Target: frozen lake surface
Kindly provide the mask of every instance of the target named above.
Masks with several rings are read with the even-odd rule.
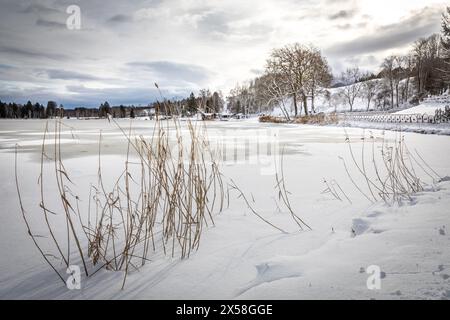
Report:
[[[288,234],[279,233],[252,214],[238,194],[230,193],[230,206],[215,217],[215,226],[205,230],[199,250],[186,261],[158,254],[139,271],[129,275],[125,289],[120,291],[122,273],[102,271],[90,278],[82,280],[82,290],[67,290],[39,255],[26,231],[20,212],[14,177],[14,149],[18,143],[19,178],[25,207],[36,230],[41,230],[38,190],[42,138],[46,121],[9,120],[0,122],[1,201],[2,205],[0,225],[0,298],[50,298],[73,299],[97,298],[176,299],[253,299],[299,299],[320,298],[355,299],[450,298],[450,182],[439,182],[418,168],[417,175],[427,184],[424,191],[414,195],[409,202],[389,206],[382,202],[371,203],[357,190],[346,172],[340,157],[351,163],[346,133],[355,154],[360,155],[362,148],[379,150],[382,141],[393,143],[403,137],[410,151],[417,151],[441,178],[450,175],[450,137],[354,128],[261,124],[254,120],[219,122],[197,122],[199,126],[206,125],[210,144],[220,154],[222,171],[227,179],[233,179],[253,202],[254,208],[266,218],[287,230]],[[105,120],[64,120],[65,125],[61,137],[62,159],[75,184],[74,190],[86,201],[90,184],[96,182],[99,136],[102,132],[102,170],[112,179],[120,174],[126,159],[127,141],[116,125]],[[284,154],[283,168],[293,210],[312,227],[312,231],[298,231],[278,198],[274,173],[280,168],[280,153]],[[374,264],[382,269],[381,289],[369,290],[367,286],[367,268]],[[131,125],[132,135],[151,137],[154,121],[134,120]],[[337,182],[349,199],[338,200],[325,191],[324,179]],[[354,167],[349,167],[353,177],[363,188],[365,182]],[[48,148],[52,150],[54,122],[49,121]],[[130,120],[118,120],[119,124],[128,132]],[[188,135],[187,127],[182,123],[182,133]],[[47,191],[51,194],[55,187],[50,184]]]

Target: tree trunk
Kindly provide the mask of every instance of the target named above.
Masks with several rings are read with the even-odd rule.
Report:
[[[405,96],[405,100],[406,104],[408,102],[409,94],[409,84],[410,78],[408,74],[408,79],[407,77],[405,88],[406,86],[405,90],[406,90]]]
[[[399,108],[399,86],[397,83],[396,88],[396,107]]]
[[[303,102],[305,114],[306,117],[308,114],[307,102],[307,98],[305,94],[303,94]]]
[[[394,88],[392,83],[391,82],[390,88],[391,104],[391,108],[394,108]]]
[[[296,118],[298,115],[297,97],[297,95],[295,92],[293,96],[294,110],[294,114]]]

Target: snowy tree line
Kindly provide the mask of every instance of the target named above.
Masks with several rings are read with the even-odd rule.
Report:
[[[164,101],[171,106],[170,110],[165,111],[168,113],[175,113],[179,115],[185,116],[189,116],[194,114],[198,112],[207,113],[218,113],[222,111],[224,107],[224,100],[223,95],[221,91],[216,91],[212,92],[208,89],[201,89],[197,96],[192,92],[190,93],[189,97],[182,99],[175,99]],[[160,103],[156,103],[157,109],[160,113],[164,114],[164,108],[162,108]]]
[[[48,101],[46,106],[37,102],[34,105],[30,100],[26,104],[8,103],[0,102],[0,118],[19,119],[46,119],[58,117],[77,118],[87,118],[91,117],[96,118],[106,118],[108,114],[115,118],[122,118],[129,117],[133,118],[138,115],[141,111],[152,107],[151,105],[146,107],[138,106],[125,106],[123,105],[111,107],[107,101],[103,103],[97,108],[78,107],[73,109],[65,109],[62,104],[58,105],[55,101]]]
[[[33,104],[30,100],[24,105],[19,104],[15,103],[5,103],[0,101],[0,118],[19,118],[42,119],[51,118],[61,114],[64,112],[64,106],[60,105],[53,101],[48,101],[47,106],[37,103]]]
[[[48,101],[46,106],[37,102],[34,105],[30,100],[26,104],[10,103],[5,103],[0,100],[0,118],[19,119],[45,119],[57,117],[78,118],[106,118],[108,114],[114,118],[133,118],[139,116],[143,110],[153,109],[156,113],[164,115],[171,115],[174,113],[185,116],[191,115],[198,112],[209,113],[217,113],[223,110],[224,106],[224,101],[222,93],[219,90],[212,93],[207,89],[201,89],[197,97],[193,92],[188,98],[180,99],[171,99],[160,102],[156,102],[150,103],[146,106],[126,106],[122,105],[116,106],[112,106],[106,101],[97,108],[78,107],[73,109],[65,109],[63,105],[59,105],[54,101]],[[170,108],[165,107],[170,104]]]
[[[385,58],[380,67],[381,71],[377,74],[362,72],[358,66],[349,68],[336,77],[333,76],[326,59],[316,47],[306,46],[297,43],[273,50],[266,63],[264,74],[243,85],[237,85],[230,93],[228,100],[229,108],[235,112],[261,113],[271,111],[275,106],[280,108],[288,119],[290,115],[290,106],[293,106],[294,116],[298,116],[303,111],[304,116],[315,112],[315,100],[320,95],[330,107],[342,102],[347,105],[349,111],[353,111],[354,104],[356,98],[363,99],[367,102],[367,111],[373,107],[384,110],[397,107],[408,102],[415,104],[429,94],[441,94],[450,87],[450,6],[442,16],[442,29],[441,34],[434,34],[426,38],[421,38],[414,42],[409,53],[405,55],[393,55]],[[333,94],[329,88],[333,79],[338,89]]]

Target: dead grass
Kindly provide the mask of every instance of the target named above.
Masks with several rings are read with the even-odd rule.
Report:
[[[61,271],[62,267],[67,268],[72,264],[81,264],[86,277],[91,277],[101,270],[119,271],[123,273],[122,289],[126,283],[127,276],[145,264],[166,255],[184,260],[200,247],[203,233],[208,226],[214,225],[214,218],[230,200],[230,190],[238,191],[238,198],[242,198],[255,216],[282,233],[287,233],[254,210],[243,192],[233,181],[226,183],[220,168],[219,157],[210,147],[205,123],[185,121],[183,126],[176,116],[167,119],[157,114],[150,138],[133,134],[132,121],[127,129],[112,118],[108,118],[121,132],[127,143],[126,158],[121,172],[107,172],[102,165],[102,133],[100,132],[98,144],[98,163],[96,182],[90,184],[88,201],[83,202],[76,192],[76,183],[64,165],[61,146],[61,130],[65,125],[61,119],[54,119],[54,144],[47,144],[50,129],[48,123],[45,127],[41,151],[39,183],[40,208],[42,212],[41,221],[45,226],[46,235],[38,235],[33,233],[29,217],[22,202],[21,187],[18,177],[18,153],[16,147],[15,164],[16,186],[19,197],[21,213],[29,234],[44,259],[65,284],[65,270]],[[282,159],[280,170],[276,175],[276,187],[281,204],[285,206],[300,230],[311,229],[292,209],[285,181]],[[163,103],[164,114],[177,114],[168,103]],[[58,188],[56,194],[47,191],[52,183]],[[56,198],[59,202],[58,209],[54,208]],[[61,217],[65,231],[61,233]],[[51,199],[52,209],[46,202]],[[47,164],[52,164],[49,173]]]
[[[298,117],[293,120],[294,123],[301,124],[307,124],[322,125],[337,124],[338,122],[338,118],[336,114],[334,113],[327,114],[323,113],[318,113],[320,114],[315,114],[306,116]]]
[[[381,200],[390,205],[395,202],[400,204],[404,201],[411,201],[413,194],[423,191],[426,184],[421,177],[425,175],[429,176],[433,182],[439,181],[440,177],[425,161],[421,155],[416,151],[413,155],[408,148],[403,136],[398,137],[393,141],[389,142],[383,137],[379,148],[376,147],[376,138],[371,134],[367,137],[365,134],[361,139],[361,150],[359,154],[355,153],[351,141],[346,131],[345,133],[350,159],[348,163],[341,157],[345,170],[351,182],[358,191],[369,201],[373,203]],[[356,177],[362,178],[363,183],[358,183]]]
[[[188,258],[192,251],[199,248],[204,228],[214,224],[214,214],[222,211],[225,198],[224,185],[218,162],[209,147],[205,127],[187,121],[188,137],[183,137],[181,125],[176,117],[166,122],[157,119],[150,139],[133,135],[131,126],[127,129],[123,128],[113,119],[111,120],[121,131],[128,144],[125,164],[123,170],[112,186],[104,181],[111,181],[111,172],[102,172],[102,135],[99,139],[98,158],[97,183],[91,186],[87,213],[80,210],[80,199],[72,190],[74,183],[64,165],[61,153],[61,128],[63,124],[60,119],[55,119],[53,154],[49,155],[45,147],[48,130],[48,123],[45,129],[41,153],[41,170],[39,179],[42,216],[52,244],[55,254],[43,250],[39,244],[38,237],[32,233],[27,214],[23,206],[17,172],[17,150],[16,154],[16,182],[22,215],[32,239],[46,261],[64,282],[63,277],[57,266],[61,263],[67,268],[74,259],[81,261],[86,276],[92,275],[102,269],[124,271],[123,288],[130,270],[135,270],[152,259],[152,256],[161,251],[173,257]],[[57,183],[57,196],[60,200],[60,211],[52,210],[46,205],[46,185],[51,178]],[[56,226],[51,223],[51,216],[63,214],[65,222],[65,237],[57,238]],[[55,164],[53,178],[44,171],[44,162],[49,159]],[[56,258],[57,262],[51,261],[48,256]],[[169,104],[164,104],[164,108],[171,108]]]
[[[289,120],[284,117],[266,116],[259,116],[259,122],[264,123],[286,123],[305,124],[322,125],[337,124],[339,121],[337,114],[333,113],[328,114],[322,113],[318,113],[320,114],[316,114],[310,115],[293,118]]]
[[[265,116],[260,116],[259,118],[259,122],[264,123],[287,123],[289,122],[286,118],[282,117],[269,116],[267,115]]]

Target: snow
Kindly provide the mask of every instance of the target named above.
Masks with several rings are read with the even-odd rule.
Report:
[[[327,113],[336,112],[341,113],[350,111],[350,107],[346,98],[342,94],[342,92],[345,88],[354,86],[355,84],[351,84],[351,85],[333,88],[320,88],[316,93],[314,101],[314,108],[316,113],[322,112]],[[352,111],[367,111],[378,110],[376,104],[376,96],[383,90],[383,79],[372,79],[365,82],[373,82],[377,83],[377,88],[369,106],[368,107],[367,99],[364,92],[364,82],[360,83],[356,85],[362,86],[358,94],[355,98],[353,104]],[[284,105],[285,109],[292,115],[294,114],[294,108],[292,98],[285,98],[282,103],[280,102],[278,107],[275,107],[272,115],[277,116],[283,116],[283,114],[280,106]],[[409,103],[400,101],[399,109],[404,109],[410,107]],[[410,79],[409,89],[411,98],[413,86],[412,79]],[[400,80],[400,86],[406,86],[406,79]],[[310,96],[308,99],[308,107],[310,111],[312,103]],[[299,112],[301,115],[303,111],[299,103]],[[326,98],[325,91],[329,94],[328,99]]]
[[[425,114],[429,115],[434,116],[437,109],[444,110],[446,106],[450,106],[450,97],[447,95],[443,95],[441,96],[429,97],[422,102],[418,105],[395,113],[400,114],[421,114],[421,115]]]
[[[24,204],[37,232],[43,232],[38,204],[39,147],[34,141],[40,140],[45,123],[41,121],[3,121],[0,136],[0,154],[2,190],[1,197],[3,210],[0,219],[0,298],[65,299],[311,299],[450,299],[450,181],[435,182],[423,172],[417,172],[427,184],[426,190],[412,196],[411,200],[401,204],[370,203],[356,191],[337,157],[349,158],[344,129],[340,127],[259,123],[254,119],[229,122],[205,122],[213,145],[226,143],[228,156],[222,161],[222,169],[225,176],[234,180],[248,197],[256,200],[252,204],[261,215],[287,230],[289,234],[282,234],[255,217],[236,193],[230,192],[230,207],[215,217],[215,226],[206,229],[199,248],[189,259],[181,260],[158,253],[140,271],[129,274],[125,290],[120,290],[123,273],[102,270],[90,278],[82,278],[82,290],[68,290],[44,262],[32,244],[20,215],[14,181],[14,151],[9,140],[14,139],[24,146],[19,154],[19,176]],[[65,167],[75,182],[74,191],[83,199],[87,199],[89,184],[96,181],[97,163],[95,130],[104,132],[102,169],[114,178],[119,175],[125,160],[126,143],[115,126],[105,120],[64,120],[75,129],[75,143],[65,143],[62,147]],[[410,149],[419,151],[430,166],[442,176],[450,175],[450,137],[443,135],[424,135],[413,133],[369,130],[375,137],[393,141],[402,135]],[[274,175],[267,167],[284,149],[284,169],[291,202],[295,212],[312,227],[312,231],[299,231],[285,208],[278,199]],[[353,202],[335,200],[330,194],[324,194],[323,178],[336,180]],[[381,290],[368,290],[366,283],[369,276],[366,271],[370,265],[379,265],[382,271]],[[361,136],[370,134],[368,129],[346,128],[356,155],[362,148]],[[149,135],[154,121],[133,121],[133,129],[137,135]],[[258,156],[255,146],[259,140],[260,145],[277,144],[272,154]],[[57,188],[49,182],[47,190],[49,195]],[[128,120],[119,120],[124,127],[130,126]],[[64,228],[59,228],[57,236],[64,236]],[[246,145],[250,146],[249,154],[244,151]],[[63,139],[71,139],[68,131]]]
[[[450,136],[450,125],[447,123],[438,124],[422,123],[382,123],[362,121],[343,121],[336,126],[346,127],[350,127],[366,129],[384,130],[388,130],[402,132],[408,132],[424,134],[443,135]]]
[[[383,130],[390,130],[404,132],[411,132],[429,134],[450,135],[450,123],[444,123],[433,124],[427,123],[387,123],[371,122],[360,120],[344,120],[346,121],[341,121],[340,126],[346,126],[362,128],[367,128]],[[419,105],[401,110],[393,113],[396,114],[419,115],[425,115],[434,116],[438,109],[444,111],[446,107],[450,106],[450,97],[446,94],[436,96],[432,96],[424,99]]]

